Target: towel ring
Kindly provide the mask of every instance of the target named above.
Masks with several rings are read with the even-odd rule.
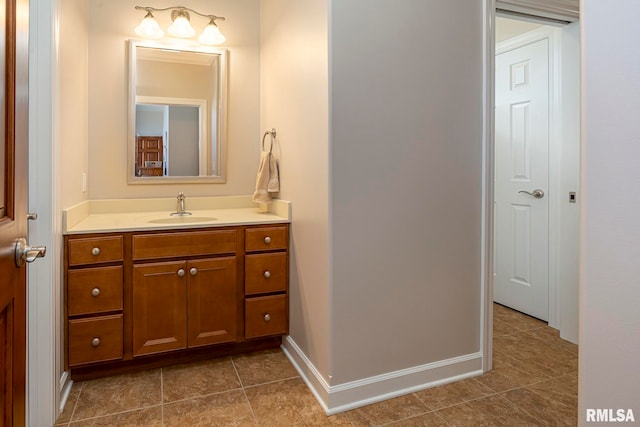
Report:
[[[274,139],[276,138],[277,133],[275,128],[273,128],[269,131],[266,131],[263,136],[262,141],[262,151],[265,151],[265,144],[264,146],[266,136],[269,135],[271,136],[271,141],[269,152],[270,154],[272,151]]]

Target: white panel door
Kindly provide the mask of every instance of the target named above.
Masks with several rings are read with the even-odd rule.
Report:
[[[494,301],[544,320],[548,321],[549,255],[549,210],[548,206],[549,156],[549,89],[548,38],[514,49],[496,56],[495,216]]]

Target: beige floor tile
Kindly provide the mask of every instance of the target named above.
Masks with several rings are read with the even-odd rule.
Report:
[[[342,421],[348,421],[356,425],[382,425],[429,412],[429,408],[423,403],[413,394],[406,395],[358,408],[343,414],[341,418]]]
[[[136,409],[157,405],[161,403],[160,380],[160,370],[158,369],[88,381],[83,385],[72,420],[74,421]]]
[[[443,427],[448,425],[444,419],[435,413],[431,412],[426,414],[421,415],[407,419],[401,420],[387,425],[387,426],[404,427]]]
[[[517,334],[511,334],[500,336],[494,336],[493,340],[493,344],[494,350],[506,353],[510,356],[513,357],[523,351],[523,347],[527,345],[527,340],[532,338],[525,337],[521,332]]]
[[[115,426],[122,427],[162,427],[162,409],[160,405],[155,407],[148,408],[95,418],[90,419],[77,422],[72,422],[68,427],[111,427]]]
[[[305,426],[346,425],[343,420],[336,417],[327,417],[324,412],[302,380],[298,378],[286,380],[246,388],[245,391],[250,404],[260,426]]]
[[[536,384],[528,387],[528,389],[538,394],[570,407],[577,407],[578,397],[578,381],[577,374],[571,374],[556,379]]]
[[[526,383],[529,384],[558,376],[558,375],[554,373],[547,367],[532,363],[528,361],[521,360],[511,356],[505,352],[498,352],[498,357],[494,361],[494,369],[509,368],[514,368],[524,372],[530,376],[530,380]]]
[[[436,413],[444,419],[449,425],[456,426],[506,426],[510,427],[517,426],[533,426],[540,425],[538,421],[533,417],[525,412],[517,408],[517,406],[500,396],[495,395],[436,411]]]
[[[494,346],[493,351],[493,358],[492,363],[494,369],[506,366],[510,364],[513,359],[508,355],[508,352],[502,351]]]
[[[75,382],[72,386],[63,411],[60,415],[56,421],[57,424],[64,424],[69,422],[75,409],[80,393],[84,383]]]
[[[494,319],[493,324],[493,333],[494,337],[499,336],[509,335],[514,333],[515,329],[508,322],[499,320],[498,319]]]
[[[168,402],[187,399],[230,390],[241,388],[240,382],[230,358],[222,358],[190,364],[178,365],[162,369],[163,393],[164,402]]]
[[[475,377],[477,381],[488,387],[495,392],[500,392],[536,383],[548,379],[546,376],[538,376],[521,370],[511,366],[507,366],[505,367],[495,368],[479,377]]]
[[[333,421],[335,421],[342,425],[356,427],[370,427],[373,425],[371,421],[366,418],[366,414],[358,411],[356,409],[344,412],[335,415],[331,417]]]
[[[256,422],[242,389],[225,392],[183,401],[164,404],[164,427],[180,427],[246,426],[256,426]]]
[[[543,321],[503,306],[498,304],[494,304],[494,320],[497,320],[509,323],[512,327],[523,331],[537,328],[548,325]]]
[[[551,345],[562,349],[570,353],[575,356],[579,355],[578,354],[578,345],[575,344],[561,338],[560,337],[559,330],[549,327],[542,327],[525,332],[531,336],[542,340]]]
[[[233,356],[232,359],[237,371],[243,386],[250,386],[297,377],[298,374],[282,351],[278,349],[251,353],[245,355]]]
[[[494,346],[497,350],[507,354],[508,356],[521,362],[530,367],[529,371],[543,373],[549,377],[555,377],[574,372],[577,368],[577,355],[571,353],[528,334],[516,336],[503,336],[494,338]]]
[[[573,405],[567,405],[549,396],[544,396],[531,391],[530,388],[521,388],[507,392],[503,395],[506,399],[513,403],[519,408],[525,411],[539,421],[540,425],[559,426],[573,426],[577,425],[577,402]]]
[[[434,410],[462,403],[467,401],[494,394],[495,392],[475,379],[473,378],[452,383],[414,393],[430,410]]]

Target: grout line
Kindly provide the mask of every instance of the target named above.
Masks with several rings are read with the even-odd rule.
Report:
[[[243,388],[252,388],[283,382],[288,381],[296,379],[301,379],[301,377],[297,375],[295,376],[289,377],[275,380],[262,383],[249,385],[247,386],[243,386]]]
[[[85,384],[85,382],[80,382],[79,386],[80,388],[79,393],[78,391],[78,396],[75,403],[70,417],[68,423],[69,426],[71,422],[72,421],[79,402],[82,395],[82,392],[84,388]]]
[[[180,403],[192,400],[204,398],[222,394],[242,390],[241,386],[240,388],[236,388],[209,393],[208,394],[196,395],[180,399],[171,401],[163,402],[163,406],[166,405],[171,405],[176,403]]]
[[[416,414],[400,419],[387,422],[383,424],[374,424],[372,425],[379,426],[387,426],[396,423],[409,420],[423,416],[429,414],[436,412],[432,410],[428,410],[428,411]]]
[[[437,411],[433,411],[433,414],[436,416],[445,423],[445,424],[450,425],[448,421],[439,413]]]
[[[154,408],[161,406],[161,404],[155,404],[157,405],[153,405],[135,408],[122,411],[105,414],[104,414],[97,416],[75,420],[72,422],[74,423],[82,421],[84,422],[87,421],[114,416],[129,413],[144,410]]]
[[[254,420],[254,422],[257,426],[258,420],[254,410],[249,399],[248,398],[245,388],[234,361],[232,357],[230,357],[232,365],[240,383],[242,392],[248,405]]]

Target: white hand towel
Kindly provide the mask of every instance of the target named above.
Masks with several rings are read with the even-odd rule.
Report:
[[[267,189],[269,193],[276,193],[280,191],[279,176],[279,166],[275,156],[271,153],[269,153],[269,177]]]
[[[269,176],[269,169],[270,161],[269,163],[270,152],[262,152],[256,180],[256,188],[252,198],[252,201],[256,203],[267,203],[271,202],[271,197],[268,192]]]

